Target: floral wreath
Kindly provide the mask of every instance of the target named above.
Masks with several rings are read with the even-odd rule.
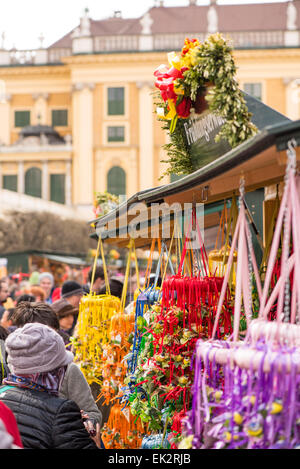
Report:
[[[239,89],[235,78],[236,68],[232,53],[232,47],[219,33],[210,35],[202,44],[196,39],[186,39],[183,47],[179,56],[174,52],[168,53],[169,68],[163,64],[155,70],[154,75],[156,79],[155,84],[159,91],[156,111],[159,120],[165,121],[164,129],[169,131],[170,137],[170,143],[163,146],[170,159],[162,161],[170,164],[169,168],[165,174],[188,174],[194,171],[186,138],[184,134],[183,121],[190,117],[192,113],[198,111],[199,101],[203,101],[210,111],[224,118],[225,122],[215,139],[216,143],[224,138],[233,148],[254,135],[258,131],[256,127],[251,121],[251,114],[248,110],[243,94]]]

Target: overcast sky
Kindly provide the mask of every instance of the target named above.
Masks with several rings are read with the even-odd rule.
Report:
[[[48,46],[78,25],[80,17],[86,7],[90,10],[90,16],[94,19],[102,19],[112,16],[114,11],[120,10],[123,17],[139,17],[149,8],[155,4],[155,0],[0,0],[0,5],[2,4],[0,15],[0,45],[1,41],[2,33],[5,32],[5,38],[4,47],[9,49],[14,46],[18,49],[37,48],[40,43],[38,39],[42,33],[44,37],[44,46]],[[219,4],[264,3],[276,2],[285,0],[249,0],[245,1],[241,0],[218,0]],[[165,6],[183,6],[188,5],[189,0],[165,0]],[[210,2],[207,0],[198,0],[198,5],[205,5]]]

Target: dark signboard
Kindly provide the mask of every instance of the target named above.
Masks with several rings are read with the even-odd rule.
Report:
[[[222,117],[208,111],[205,111],[200,114],[195,114],[184,122],[184,129],[193,166],[195,170],[205,166],[219,157],[228,152],[231,148],[227,141],[221,138],[220,142],[215,142],[215,138],[225,121]]]
[[[194,169],[196,170],[205,166],[231,150],[231,147],[225,139],[221,139],[219,142],[215,142],[215,138],[225,121],[222,117],[210,112],[208,109],[200,114],[194,114],[189,118],[184,121],[184,129]],[[259,100],[243,92],[249,112],[252,114],[251,121],[261,130],[266,127],[275,124],[290,121],[286,117],[263,103]]]

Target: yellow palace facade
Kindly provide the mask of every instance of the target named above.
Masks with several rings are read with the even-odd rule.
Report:
[[[96,192],[107,190],[118,195],[129,197],[137,192],[169,182],[169,177],[159,180],[165,168],[161,162],[164,158],[162,147],[167,137],[155,115],[153,71],[161,64],[167,62],[167,51],[180,49],[185,37],[197,37],[202,41],[208,33],[220,31],[232,38],[240,88],[257,97],[272,108],[294,120],[300,117],[300,6],[298,1],[275,4],[246,5],[221,7],[214,2],[207,6],[199,6],[191,0],[186,7],[165,7],[161,1],[148,11],[142,18],[124,19],[120,12],[114,12],[112,18],[97,21],[90,19],[86,11],[77,28],[48,48],[41,47],[33,51],[20,51],[0,49],[0,184],[1,188],[72,206],[80,210],[90,209]],[[240,15],[237,23],[235,15]]]

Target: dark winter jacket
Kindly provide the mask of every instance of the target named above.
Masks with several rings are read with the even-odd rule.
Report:
[[[2,392],[4,386],[0,386],[0,398],[13,412],[16,418],[24,448],[29,449],[97,449],[96,445],[90,437],[83,424],[79,408],[75,402],[50,395],[49,393],[29,389],[14,387],[10,387]]]

